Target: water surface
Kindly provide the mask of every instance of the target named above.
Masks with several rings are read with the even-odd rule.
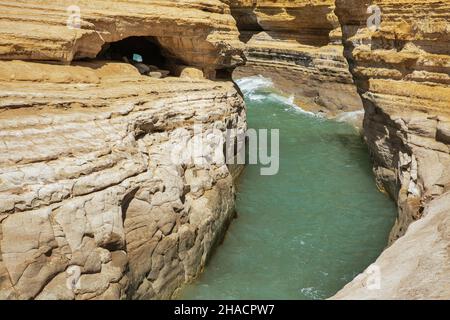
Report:
[[[348,124],[327,120],[311,115],[292,105],[292,100],[284,98],[270,90],[270,81],[261,77],[240,80],[239,84],[245,95],[248,108],[248,122],[250,128],[280,128],[280,172],[274,176],[261,176],[259,165],[248,165],[238,183],[237,207],[238,217],[231,225],[222,245],[218,247],[200,278],[183,291],[181,298],[186,299],[322,299],[330,297],[374,261],[386,245],[389,232],[395,220],[396,208],[391,200],[376,189],[367,150],[356,130]]]

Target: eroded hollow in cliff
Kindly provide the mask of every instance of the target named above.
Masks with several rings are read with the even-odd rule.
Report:
[[[336,27],[333,20],[333,10],[327,6],[317,5],[307,5],[300,8],[286,8],[283,10],[270,4],[243,8],[237,5],[231,7],[231,13],[237,22],[237,26],[240,33],[240,40],[246,44],[255,36],[262,33],[266,35],[259,35],[260,39],[272,39],[275,41],[295,40],[301,45],[320,47],[328,45],[331,41],[330,34]],[[278,18],[279,14],[284,14],[289,17],[288,21]]]
[[[108,43],[104,45],[101,51],[97,56],[97,59],[104,60],[127,61],[132,61],[136,54],[143,58],[141,62],[147,65],[152,65],[162,69],[169,64],[169,58],[164,54],[164,50],[155,37],[143,37],[133,36],[119,41],[118,42]]]

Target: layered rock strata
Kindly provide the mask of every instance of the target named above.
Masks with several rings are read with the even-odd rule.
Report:
[[[245,114],[242,99],[230,83],[201,80],[201,74],[212,80],[225,75],[243,61],[238,33],[228,7],[216,0],[146,1],[79,1],[81,29],[68,28],[68,8],[73,1],[0,2],[0,59],[0,81],[0,299],[66,299],[169,298],[185,282],[195,277],[201,270],[211,249],[233,215],[234,194],[230,169],[219,159],[208,162],[173,161],[173,153],[197,144],[192,124],[202,122],[201,136],[212,138],[219,147],[226,127],[245,131]],[[398,202],[400,214],[391,236],[393,243],[372,266],[336,295],[336,299],[405,298],[449,298],[450,156],[449,2],[442,0],[336,0],[335,13],[332,0],[258,1],[255,9],[253,1],[223,0],[231,5],[241,30],[241,39],[247,41],[249,68],[240,70],[237,74],[266,74],[287,91],[295,93],[299,104],[308,109],[334,114],[343,110],[358,110],[359,103],[342,53],[340,25],[344,42],[344,54],[365,108],[365,135],[375,162],[375,171],[379,185]],[[107,61],[78,62],[74,60],[95,58],[108,44],[132,36],[152,37],[172,64],[193,66],[197,80],[176,78],[156,79],[141,76],[132,65]],[[378,5],[382,12],[382,24],[378,32],[367,29],[368,5]],[[373,287],[374,271],[381,276],[379,286]]]
[[[68,63],[74,60],[84,58],[95,58],[105,45],[133,36],[153,36],[164,50],[164,54],[169,58],[204,70],[208,78],[214,78],[217,70],[229,68],[242,63],[242,44],[239,40],[235,22],[229,14],[229,8],[218,0],[184,0],[178,1],[162,0],[121,0],[112,2],[108,0],[62,0],[54,1],[42,0],[36,1],[19,0],[0,2],[1,13],[0,18],[0,59],[43,60],[58,61]]]
[[[361,299],[382,298],[397,299],[450,298],[450,290],[450,137],[450,5],[449,1],[429,0],[383,0],[377,1],[355,0],[336,0],[336,13],[342,25],[346,57],[347,57],[365,108],[364,128],[366,139],[375,162],[375,173],[380,187],[386,190],[398,203],[399,215],[390,240],[395,241],[368,270],[339,292],[335,298],[343,299],[354,298]],[[376,4],[381,11],[381,24],[378,30],[368,27],[367,21],[370,17],[368,7]],[[374,287],[369,284],[378,275],[381,282]],[[376,14],[376,8],[372,8],[372,14]]]
[[[361,111],[363,107],[353,82],[346,59],[344,58],[340,26],[337,18],[334,14],[334,0],[313,1],[309,0],[291,1],[257,1],[235,0],[228,0],[233,15],[236,19],[241,34],[241,38],[247,45],[246,50],[247,64],[237,69],[233,75],[238,78],[258,74],[271,78],[276,86],[287,95],[293,95],[297,104],[303,108],[311,111],[324,113],[330,116],[335,116],[343,112]]]
[[[143,76],[130,64],[107,61],[74,61],[80,58],[95,58],[105,43],[130,36],[155,36],[164,49],[185,64],[201,69],[211,79],[218,70],[235,67],[233,55],[240,57],[237,30],[226,6],[215,0],[187,1],[88,1],[78,1],[82,15],[81,30],[66,29],[65,7],[70,1],[1,2],[0,55],[2,59],[23,59],[0,61],[0,299],[159,299],[172,297],[182,285],[196,277],[234,214],[234,192],[232,170],[223,160],[224,137],[226,129],[234,129],[232,135],[245,132],[246,124],[243,100],[231,82],[195,79],[187,72],[183,78],[169,77],[161,80]]]

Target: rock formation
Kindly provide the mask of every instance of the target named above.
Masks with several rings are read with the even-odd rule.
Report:
[[[126,0],[114,1],[114,5],[109,0],[78,0],[74,2],[69,0],[51,1],[41,0],[32,2],[24,0],[1,3],[2,14],[0,25],[2,32],[0,36],[0,59],[43,60],[70,62],[75,59],[88,58],[95,58],[105,44],[115,42],[133,36],[153,36],[164,49],[164,54],[172,59],[203,69],[210,79],[214,76],[215,71],[242,63],[242,44],[237,37],[238,33],[233,19],[229,14],[229,7],[216,0],[184,0],[178,1],[142,0],[132,1]]]
[[[374,264],[381,276],[381,289],[372,290],[368,288],[373,269],[369,268],[333,298],[450,298],[450,251],[449,229],[450,225],[450,117],[450,2],[442,0],[309,0],[277,1],[223,0],[229,3],[241,33],[241,39],[246,42],[247,65],[238,69],[237,77],[252,74],[266,75],[288,94],[294,93],[298,104],[306,109],[334,114],[341,111],[358,110],[361,103],[355,92],[355,85],[365,108],[364,134],[375,164],[374,169],[379,187],[389,193],[399,206],[399,215],[391,235],[391,245]],[[381,9],[381,24],[377,31],[376,20],[377,8]]]
[[[234,213],[233,169],[214,153],[215,147],[222,148],[225,129],[232,128],[241,133],[246,129],[245,110],[241,97],[230,80],[230,72],[243,62],[243,46],[238,37],[247,43],[248,66],[237,71],[238,76],[258,73],[269,76],[288,94],[295,94],[298,104],[307,109],[330,114],[361,109],[361,100],[366,113],[364,123],[365,136],[374,160],[377,183],[397,201],[400,214],[391,235],[392,244],[374,264],[381,276],[379,289],[367,286],[373,275],[369,269],[336,294],[335,299],[406,298],[450,298],[450,85],[450,3],[446,0],[329,0],[259,1],[243,0],[141,0],[133,1],[79,0],[74,8],[69,0],[16,1],[0,3],[0,141],[0,299],[143,299],[172,297],[181,286],[198,275]],[[132,64],[104,59],[124,51],[122,40],[145,41],[150,54],[173,74],[163,80],[142,76]],[[378,5],[382,13],[380,30],[370,30],[367,25],[369,5]],[[205,147],[200,154],[185,154],[197,146]],[[116,42],[120,52],[109,51]],[[196,133],[194,123],[204,124]]]
[[[372,291],[368,283],[373,278],[372,269],[359,276],[336,295],[336,299],[365,299],[380,298],[397,299],[450,298],[450,97],[450,2],[441,0],[379,0],[375,1],[357,0],[336,0],[336,13],[343,27],[345,52],[365,107],[364,133],[375,162],[375,173],[380,186],[388,192],[398,203],[399,215],[391,236],[393,243],[373,265],[378,269],[381,281],[380,287]],[[379,29],[368,27],[368,7],[375,4],[381,11],[381,24]]]
[[[241,48],[236,27],[227,6],[216,0],[148,1],[76,1],[81,10],[80,29],[67,28],[67,8],[72,1],[26,1],[1,2],[0,26],[0,78],[0,299],[134,299],[169,298],[186,282],[197,276],[215,244],[234,215],[234,192],[232,170],[220,157],[212,157],[216,147],[223,151],[223,135],[227,128],[246,131],[245,110],[242,99],[231,82],[201,79],[202,75],[213,78],[241,62]],[[178,68],[182,76],[159,79],[143,76],[131,64],[93,59],[111,43],[131,36],[152,37],[153,44],[158,44],[164,57]],[[200,147],[201,151],[191,154],[186,152]],[[192,127],[197,123],[203,124],[201,128]]]
[[[363,109],[361,101],[353,82],[347,62],[344,56],[339,22],[334,13],[334,0],[314,0],[278,1],[261,0],[256,2],[248,0],[228,0],[233,14],[237,21],[238,27],[241,32],[241,38],[247,45],[246,50],[247,62],[245,66],[238,68],[234,74],[237,78],[256,74],[260,74],[271,78],[276,86],[288,95],[294,95],[296,103],[303,108],[312,111],[325,113],[329,116],[335,116],[343,112],[359,111]]]

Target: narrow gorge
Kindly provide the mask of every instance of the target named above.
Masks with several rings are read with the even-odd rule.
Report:
[[[246,43],[247,64],[237,69],[234,74],[237,78],[258,74],[271,78],[276,88],[295,98],[295,102],[306,110],[334,117],[345,112],[354,112],[361,121],[362,117],[362,103],[357,91],[350,73],[348,64],[343,54],[342,35],[340,25],[337,17],[334,13],[334,0],[322,1],[258,1],[255,8],[254,1],[236,0],[228,0],[232,13],[236,20],[240,33],[240,39]]]
[[[220,162],[197,165],[188,159],[180,164],[170,161],[174,150],[183,150],[194,144],[192,123],[203,123],[201,135],[208,136],[232,127],[238,132],[246,129],[244,102],[231,81],[212,81],[220,71],[242,63],[242,46],[238,39],[238,32],[227,6],[218,1],[115,1],[113,7],[109,1],[77,1],[80,10],[80,29],[67,27],[69,1],[42,1],[36,2],[25,1],[1,2],[0,67],[1,94],[0,117],[0,222],[0,299],[167,299],[185,282],[194,279],[202,269],[208,256],[234,214],[233,169]],[[123,61],[102,60],[102,53],[115,43],[131,37],[141,37],[142,47],[146,46],[150,36],[174,76],[160,79],[141,75],[136,67]],[[68,279],[75,279],[73,287],[67,285]],[[118,44],[116,52],[127,49]],[[146,51],[138,53],[145,59]],[[114,52],[104,53],[113,57]]]
[[[334,294],[376,259],[385,247],[396,216],[396,207],[389,197],[378,191],[373,178],[372,167],[367,148],[361,138],[359,131],[344,121],[329,120],[301,109],[290,100],[274,90],[272,80],[259,76],[236,80],[245,95],[249,130],[279,129],[279,170],[276,175],[265,176],[259,173],[265,165],[248,164],[237,182],[236,190],[237,194],[236,204],[237,218],[230,226],[223,242],[211,258],[205,270],[196,281],[184,289],[180,298],[192,300],[213,298],[238,300],[255,299],[298,299],[307,300],[326,299]]]
[[[450,2],[446,0],[214,0],[57,0],[17,0],[0,2],[0,299],[62,299],[67,300],[204,298],[371,299],[450,299]],[[228,161],[226,154],[239,159],[240,148],[225,141],[241,141],[249,127],[270,128],[280,128],[281,174],[269,179],[256,176],[259,168]],[[254,251],[282,261],[253,282],[253,292],[235,293],[236,260],[252,268],[251,252],[236,254],[239,247],[253,241],[259,242]],[[374,290],[370,285],[374,270],[380,274],[380,286]],[[368,23],[379,8],[380,24],[372,28]],[[198,290],[209,281],[216,282],[205,293]],[[305,270],[285,271],[288,264]],[[265,292],[257,289],[269,282]],[[305,236],[315,245],[305,245]],[[290,231],[282,234],[271,228]],[[329,274],[332,265],[337,272]]]

